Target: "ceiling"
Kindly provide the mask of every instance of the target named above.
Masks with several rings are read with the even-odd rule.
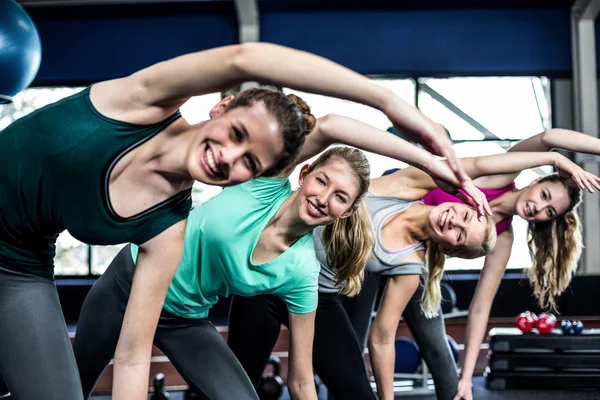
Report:
[[[264,11],[297,11],[320,10],[401,10],[424,9],[503,8],[511,9],[520,8],[534,9],[539,8],[570,8],[575,0],[443,0],[415,0],[411,1],[401,0],[258,0],[259,10]],[[182,6],[186,4],[199,3],[233,3],[235,0],[16,0],[26,8],[33,7],[87,6],[116,5],[133,5],[142,6],[151,4],[172,5]]]

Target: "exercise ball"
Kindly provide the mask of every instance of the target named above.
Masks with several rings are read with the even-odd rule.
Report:
[[[31,19],[24,9],[12,0],[0,0],[0,104],[12,103],[12,97],[30,85],[37,73],[41,62],[41,41],[36,27]]]

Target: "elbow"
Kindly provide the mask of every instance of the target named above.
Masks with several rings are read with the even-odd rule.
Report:
[[[312,387],[312,391],[316,392],[316,388],[314,386],[314,379],[311,375],[310,379],[294,377],[292,376],[288,381],[288,389],[291,398],[301,398],[303,393],[311,392],[311,385]]]
[[[560,135],[560,129],[553,128],[551,129],[546,130],[540,134],[540,142],[541,142],[543,146],[545,151],[549,151],[553,149],[554,147],[552,143],[554,142],[553,137],[557,135]]]
[[[332,126],[335,126],[337,120],[339,123],[339,116],[334,114],[328,114],[324,116],[317,119],[317,125],[313,132],[317,130],[325,137],[329,138],[332,131]]]
[[[123,345],[119,344],[114,356],[114,363],[120,365],[131,365],[142,364],[150,361],[150,352],[147,352],[143,349],[138,346],[131,344],[123,343]]]
[[[376,349],[394,343],[395,340],[394,333],[389,330],[373,327],[369,335],[368,339],[368,343],[369,349]]]
[[[230,57],[227,63],[230,67],[242,80],[251,78],[249,70],[250,61],[259,50],[266,45],[261,43],[251,42],[246,43],[233,45],[232,44]]]

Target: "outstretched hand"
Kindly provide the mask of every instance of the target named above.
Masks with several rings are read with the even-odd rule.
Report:
[[[567,179],[572,186],[587,190],[591,193],[594,193],[594,187],[598,190],[600,190],[600,178],[592,173],[586,171],[569,159],[558,153],[555,153],[556,157],[555,167],[556,167],[560,176]]]
[[[437,186],[446,192],[453,195],[458,198],[466,204],[477,209],[481,217],[485,214],[492,215],[491,209],[484,194],[475,186],[470,178],[465,172],[454,151],[445,129],[439,125],[443,131],[438,130],[436,135],[432,136],[432,139],[425,140],[420,142],[425,149],[438,156],[446,157],[447,163],[437,162],[432,165],[427,172],[431,175]]]

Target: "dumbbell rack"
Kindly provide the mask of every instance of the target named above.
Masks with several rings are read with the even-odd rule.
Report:
[[[485,374],[488,389],[494,390],[517,389],[531,389],[600,388],[600,330],[585,330],[579,335],[564,334],[557,328],[547,335],[541,335],[536,331],[524,334],[515,328],[495,328],[489,331],[490,350],[488,354],[489,364]]]
[[[394,393],[398,395],[407,396],[418,396],[435,394],[435,388],[434,383],[428,368],[424,360],[421,360],[421,365],[419,369],[419,372],[410,374],[406,373],[394,373]],[[462,318],[468,316],[468,311],[455,308],[452,312],[443,314],[444,320],[455,318]],[[376,390],[376,384],[373,377],[371,379],[371,385],[374,391]],[[372,314],[375,315],[376,311]]]

